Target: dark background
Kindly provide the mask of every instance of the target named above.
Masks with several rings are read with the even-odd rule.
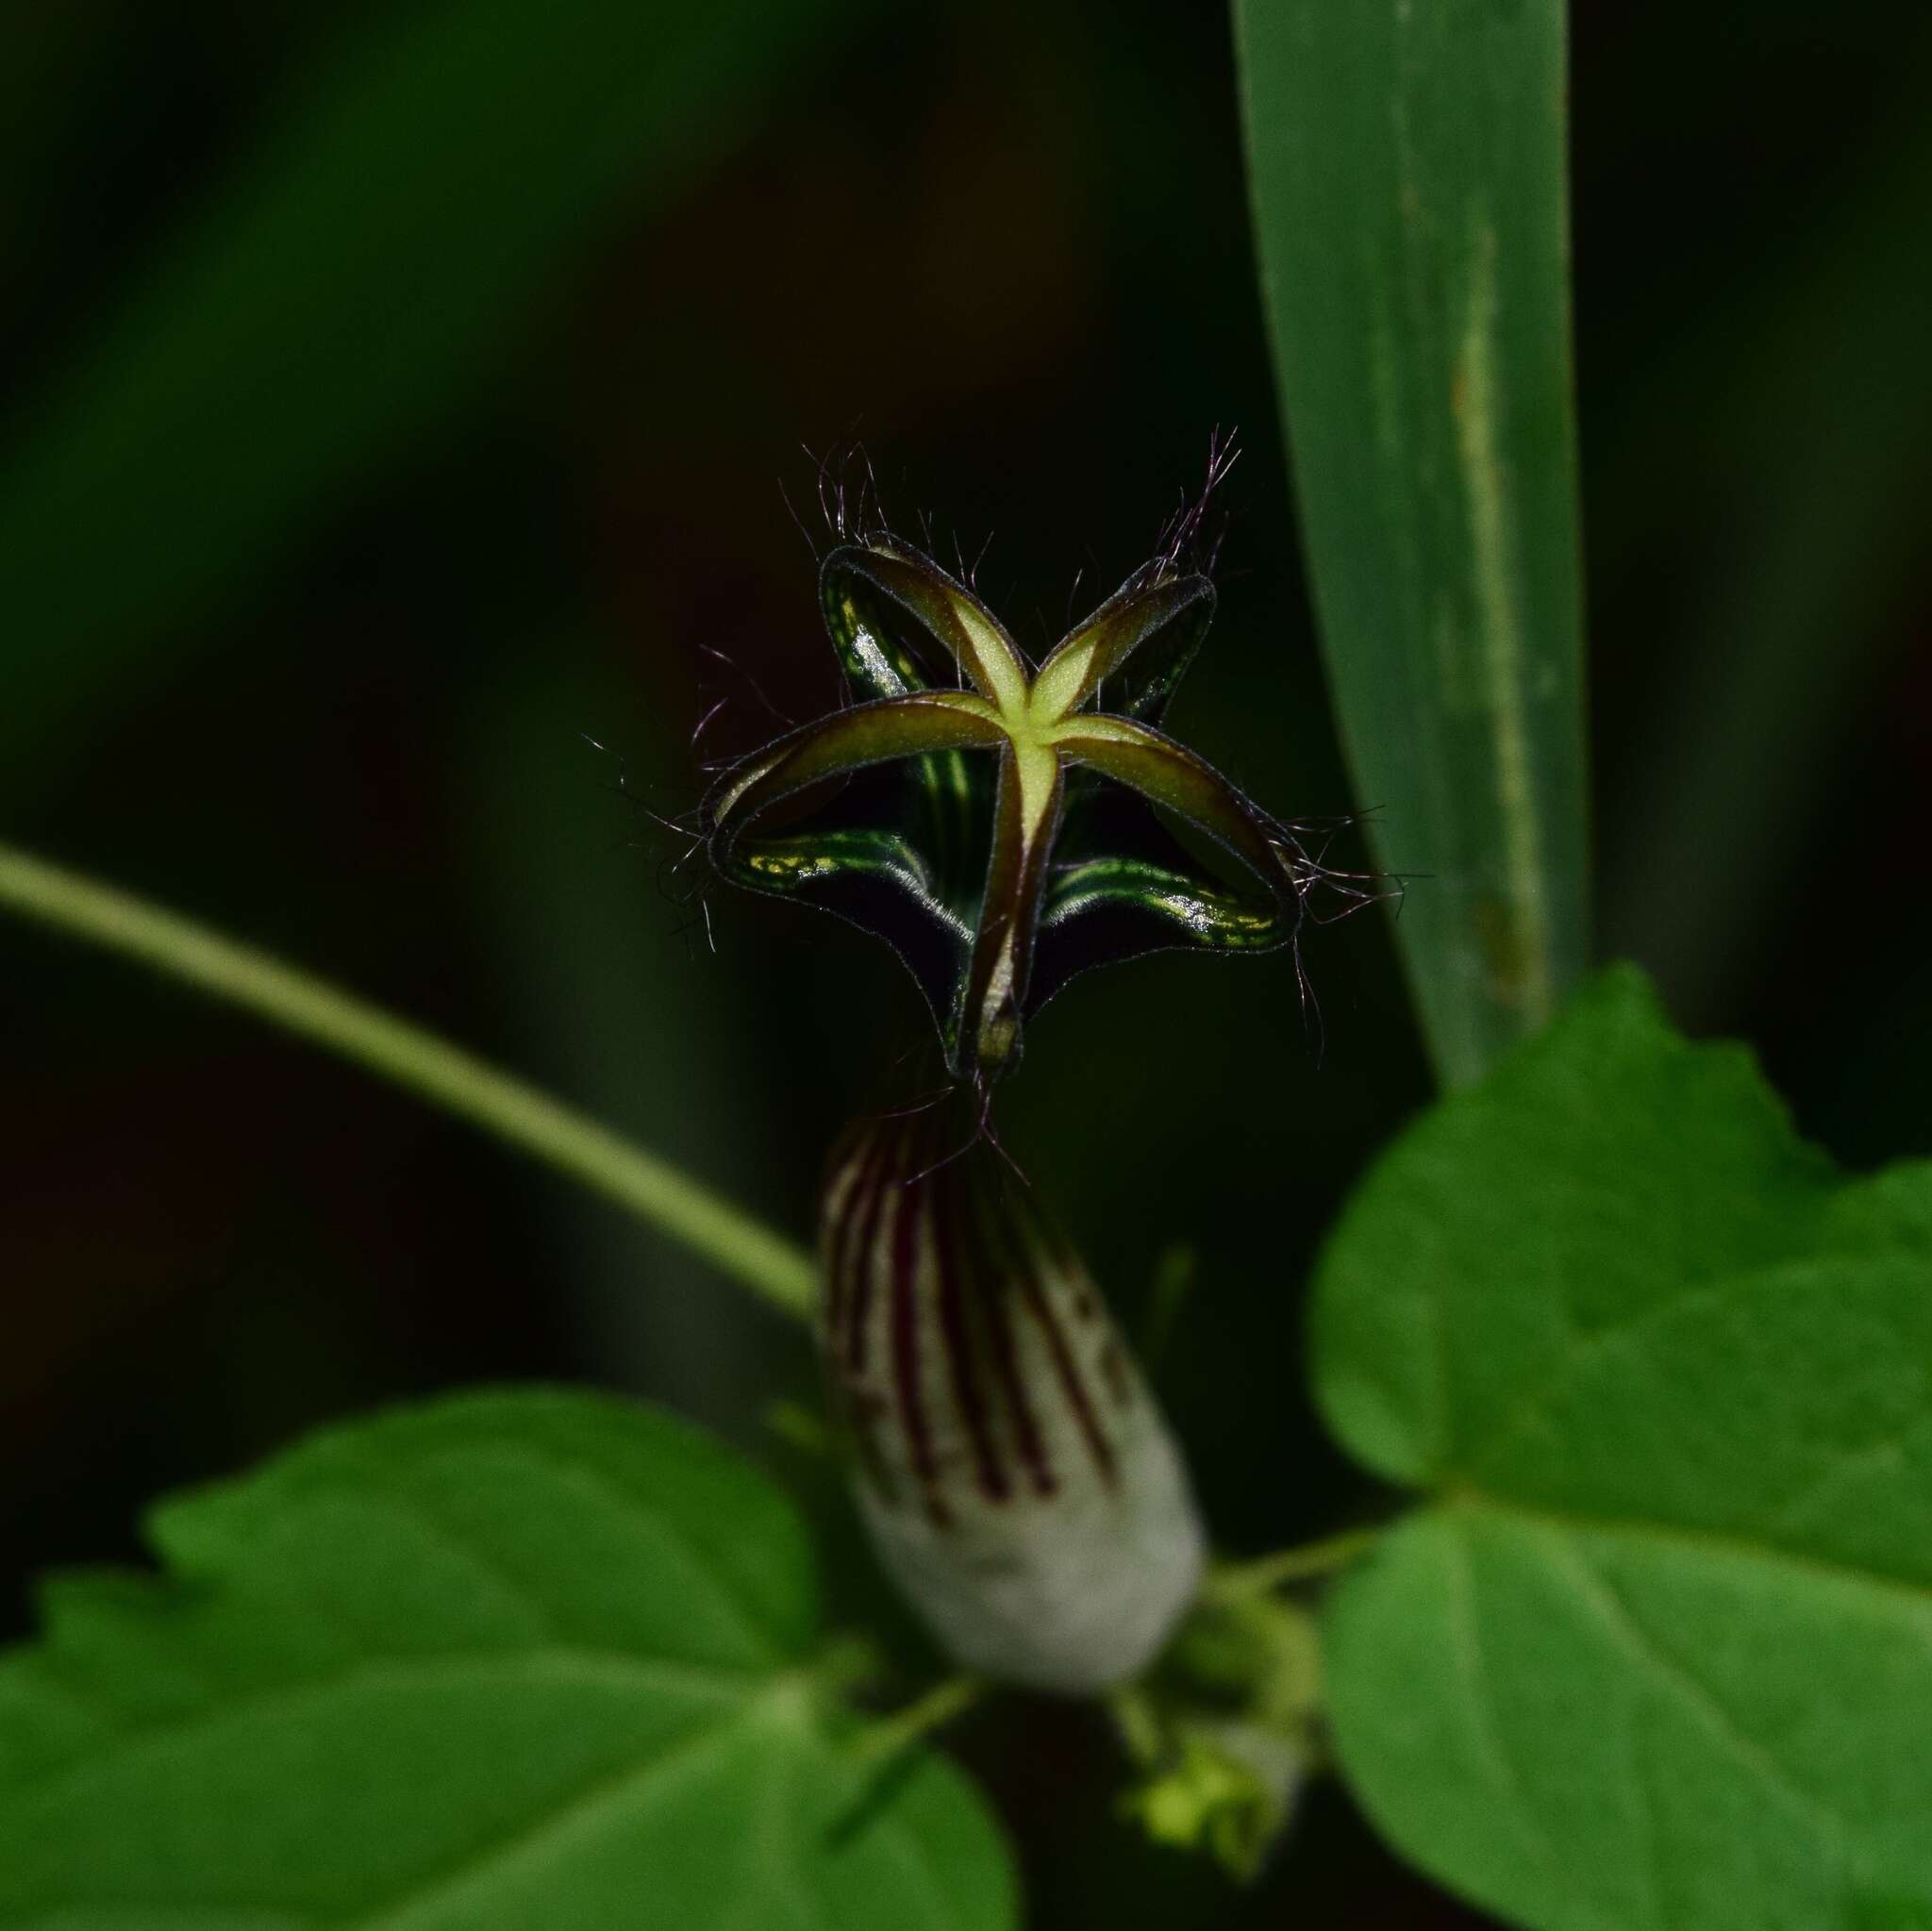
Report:
[[[642,800],[675,814],[701,790],[688,734],[721,695],[707,751],[748,749],[771,729],[745,673],[788,711],[821,706],[834,684],[797,511],[818,540],[813,452],[863,441],[891,514],[987,552],[980,586],[1032,648],[1139,561],[1222,424],[1241,427],[1217,626],[1171,722],[1282,816],[1349,807],[1302,581],[1249,250],[1228,37],[1216,8],[1090,3],[794,15],[787,52],[637,189],[606,191],[503,305],[478,304],[458,391],[250,526],[258,537],[150,623],[118,604],[113,515],[153,498],[155,543],[188,544],[236,488],[204,436],[115,469],[96,555],[86,504],[67,506],[75,620],[0,607],[0,834],[251,937],[555,1086],[802,1236],[823,1149],[924,1019],[891,957],[841,925],[735,897],[715,902],[715,954],[663,890],[669,845],[579,733],[611,745]],[[1932,927],[1923,878],[1932,728],[1932,586],[1921,513],[1932,467],[1932,132],[1922,8],[1592,4],[1574,19],[1574,215],[1602,951],[1641,958],[1687,1028],[1751,1040],[1805,1128],[1854,1165],[1932,1149]],[[842,1536],[833,1478],[763,1429],[765,1403],[812,1387],[803,1339],[655,1236],[366,1077],[136,970],[5,921],[0,944],[0,1623],[28,1627],[33,1571],[137,1554],[137,1512],[161,1490],[235,1469],[319,1419],[461,1383],[549,1375],[643,1390],[709,1419],[768,1458]],[[1320,1438],[1303,1388],[1298,1309],[1311,1250],[1363,1163],[1428,1093],[1381,913],[1322,934],[1307,957],[1328,1034],[1318,1063],[1284,962],[1160,957],[1087,980],[1036,1024],[1002,1129],[1133,1322],[1162,1250],[1189,1242],[1199,1273],[1162,1376],[1222,1543],[1246,1554],[1323,1533],[1371,1500]],[[0,8],[0,480],[215,209],[245,194],[314,77],[422,9],[319,0],[80,0]],[[1010,1699],[961,1733],[1024,1848],[1035,1923],[1475,1923],[1396,1869],[1331,1789],[1312,1799],[1274,1875],[1247,1897],[1113,1822],[1111,1749],[1097,1718]],[[247,300],[308,302],[299,232],[241,264]],[[277,389],[223,398],[275,505]],[[488,196],[405,211],[425,226],[498,219]],[[874,1582],[857,1557],[836,1585],[841,1613],[872,1613]]]

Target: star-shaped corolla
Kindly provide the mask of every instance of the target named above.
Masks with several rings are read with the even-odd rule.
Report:
[[[829,909],[893,945],[931,1006],[953,1076],[982,1089],[1019,1062],[1024,1021],[1083,969],[1168,947],[1266,952],[1294,940],[1310,889],[1334,875],[1212,767],[1159,729],[1159,719],[1212,620],[1215,589],[1171,546],[1129,578],[1034,668],[976,592],[906,541],[879,533],[828,553],[820,571],[823,612],[855,701],[826,718],[789,732],[722,774],[701,806],[702,831],[713,869],[735,884]],[[1192,852],[1163,816],[1198,834],[1227,861],[1218,868]]]

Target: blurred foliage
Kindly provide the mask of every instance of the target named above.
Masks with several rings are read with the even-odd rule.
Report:
[[[672,848],[578,731],[625,755],[635,797],[675,814],[702,790],[687,736],[721,695],[704,756],[748,748],[770,725],[748,682],[800,715],[827,695],[809,558],[779,487],[815,532],[813,450],[862,436],[896,518],[989,551],[981,580],[1033,649],[1141,559],[1221,424],[1244,429],[1215,632],[1177,707],[1174,728],[1281,813],[1348,807],[1296,560],[1247,225],[1226,22],[1151,2],[921,10],[560,9],[608,68],[564,90],[553,65],[499,131],[475,91],[508,57],[446,73],[426,38],[447,10],[381,4],[13,0],[0,71],[0,498],[7,833],[275,947],[583,1099],[801,1231],[823,1148],[922,1022],[892,961],[828,923],[741,902],[720,907],[715,954],[658,885]],[[1578,362],[1606,942],[1635,947],[1697,1024],[1752,1038],[1801,1121],[1851,1158],[1932,1148],[1932,930],[1917,877],[1932,732],[1924,417],[1926,24],[1902,2],[1694,9],[1585,1],[1573,19]],[[804,1349],[641,1234],[390,1093],[175,993],[8,928],[0,1026],[0,1266],[10,1328],[0,1360],[1,1528],[17,1625],[29,1569],[123,1553],[144,1501],[384,1394],[552,1373],[648,1390],[748,1437],[774,1379],[806,1385]],[[1152,1255],[1187,1239],[1199,1265],[1166,1353],[1166,1394],[1220,1538],[1241,1552],[1317,1534],[1364,1499],[1299,1397],[1301,1281],[1341,1192],[1426,1086],[1386,927],[1369,916],[1324,932],[1308,956],[1328,1040],[1311,1052],[1283,962],[1158,958],[1093,978],[1041,1016],[1001,1125],[1131,1322],[1148,1301]],[[1332,1785],[1314,1789],[1276,1867],[1250,1895],[1121,1828],[1113,1743],[1088,1716],[1015,1705],[964,1738],[1021,1841],[1037,1921],[1281,1922],[1473,1923],[1379,1852]],[[266,212],[294,179],[344,235],[472,250],[463,300],[342,252],[335,276]],[[336,105],[359,86],[441,188],[386,215]],[[133,329],[142,309],[167,325],[181,386],[148,392]],[[304,338],[302,317],[338,280],[368,306],[351,337]],[[332,200],[297,163],[302,131],[338,141]],[[75,448],[102,463],[97,491],[54,486]],[[681,49],[670,99],[645,44],[659,30]],[[875,1586],[855,1552],[834,1615]],[[209,420],[199,390],[246,349]],[[502,159],[518,141],[550,200]]]
[[[671,11],[568,0],[533,9],[508,0],[422,0],[347,29],[284,81],[225,175],[174,225],[155,260],[26,411],[0,484],[0,594],[39,700],[0,746],[15,768],[26,743],[58,756],[47,731],[91,699],[127,702],[172,655],[208,640],[211,622],[366,473],[380,472],[465,399],[591,236],[665,195],[752,119],[742,96],[803,40],[821,46],[834,11],[780,0]]]

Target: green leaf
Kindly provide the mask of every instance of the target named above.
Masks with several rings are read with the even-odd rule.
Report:
[[[743,133],[750,101],[841,16],[791,0],[732,0],[701,8],[607,5],[604,0],[436,0],[424,7],[380,8],[272,113],[258,147],[213,193],[54,391],[0,472],[0,603],[8,626],[11,692],[0,723],[8,769],[38,746],[63,744],[59,719],[128,686],[158,639],[183,650],[208,637],[207,615],[278,561],[308,518],[332,510],[366,474],[391,466],[483,387],[598,235],[684,186],[691,173]]]
[[[1587,874],[1579,544],[1568,315],[1562,0],[1436,0],[1436,4],[1338,6],[1331,0],[1238,0],[1235,6],[1257,245],[1320,626],[1343,741],[1383,865],[1417,876],[1396,931],[1438,1070],[1464,1084],[1548,1018],[1586,961]]]
[[[1848,1180],[1801,1142],[1740,1048],[1690,1046],[1671,1031],[1638,974],[1621,970],[1597,980],[1548,1033],[1414,1127],[1364,1185],[1333,1240],[1317,1282],[1317,1391],[1334,1431],[1373,1469],[1434,1494],[1335,1595],[1325,1628],[1332,1712],[1343,1769],[1374,1818],[1400,1848],[1455,1888],[1519,1922],[1554,1931],[1868,1926],[1932,1910],[1932,1167]]]
[[[1009,1878],[996,1835],[966,1784],[938,1758],[912,1756],[902,1778],[882,1780],[852,1761],[811,1667],[818,1615],[811,1556],[797,1515],[753,1470],[682,1424],[631,1404],[569,1392],[463,1396],[321,1434],[245,1479],[161,1506],[151,1527],[170,1577],[81,1576],[49,1587],[43,1641],[0,1663],[0,1923],[19,1931],[289,1931],[325,1925],[415,1931],[580,1925],[938,1927],[994,1931],[1014,1922]]]

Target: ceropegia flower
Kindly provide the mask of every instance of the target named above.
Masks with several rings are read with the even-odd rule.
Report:
[[[1205,507],[1232,453],[1217,447],[1203,497],[1172,524],[1154,556],[1035,667],[972,588],[883,528],[862,526],[823,560],[820,600],[853,701],[725,769],[701,805],[701,840],[716,874],[752,889],[829,909],[891,942],[918,980],[936,1020],[954,1085],[981,1092],[1019,1060],[1024,1020],[1082,969],[1168,946],[1261,952],[1294,942],[1309,894],[1325,884],[1348,906],[1374,895],[1307,854],[1296,835],[1159,727],[1170,696],[1202,642],[1216,597],[1197,557]],[[944,1105],[870,1120],[846,1140],[823,1198],[821,1338],[829,1384],[856,1451],[858,1500],[885,1561],[947,1648],[971,1670],[1051,1690],[1081,1692],[1115,1685],[1145,1666],[1196,1593],[1203,1537],[1181,1457],[1082,1265],[984,1137],[985,1107],[969,1133]],[[1207,863],[1182,834],[1223,857]]]
[[[828,1383],[853,1448],[858,1502],[884,1563],[958,1662],[976,1673],[1066,1694],[1098,1690],[1134,1674],[1148,1662],[1194,1596],[1204,1558],[1204,1539],[1183,1464],[1158,1408],[1079,1259],[984,1137],[959,1147],[959,1121],[941,1104],[862,1122],[840,1147],[822,1203],[820,1340]]]
[[[779,738],[722,774],[701,806],[701,832],[713,870],[731,882],[834,911],[892,944],[925,993],[954,1076],[983,1088],[1019,1059],[1024,1020],[1084,968],[1167,947],[1263,952],[1293,941],[1309,893],[1325,884],[1350,904],[1374,895],[1324,867],[1294,834],[1158,726],[1170,697],[1199,647],[1216,605],[1212,582],[1193,562],[1207,494],[1168,530],[1159,552],[1034,667],[974,591],[908,544],[878,528],[830,551],[821,567],[822,609],[855,702]],[[1159,813],[1190,826],[1226,857],[1226,877],[1186,847]],[[1210,465],[1209,491],[1229,459],[1224,449]]]

